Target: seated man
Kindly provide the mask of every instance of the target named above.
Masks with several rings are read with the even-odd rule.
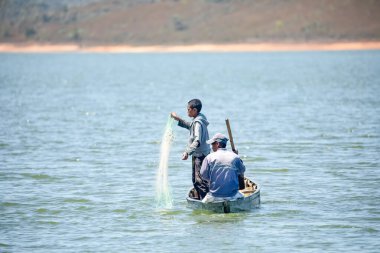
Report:
[[[226,145],[228,140],[222,133],[216,133],[207,143],[212,145],[212,149],[214,152],[206,156],[202,164],[201,171],[200,170],[201,177],[209,183],[209,191],[202,201],[203,203],[218,201],[230,200],[243,197],[243,195],[239,191],[239,176],[243,176],[245,171],[245,166],[239,156],[232,152],[226,150]]]

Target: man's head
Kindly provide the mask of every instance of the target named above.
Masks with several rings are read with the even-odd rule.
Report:
[[[198,99],[193,99],[188,102],[187,111],[188,109],[188,116],[191,117],[196,117],[200,112],[202,108],[202,104],[200,100]]]
[[[212,149],[214,152],[219,148],[225,148],[228,140],[228,138],[224,135],[220,133],[217,133],[209,140],[205,142],[212,145]]]

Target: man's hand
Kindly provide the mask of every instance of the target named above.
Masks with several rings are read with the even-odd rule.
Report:
[[[186,152],[185,151],[182,155],[182,160],[187,160],[188,158],[188,153]]]
[[[170,116],[174,119],[178,121],[180,120],[180,119],[176,113],[175,112],[171,112]]]

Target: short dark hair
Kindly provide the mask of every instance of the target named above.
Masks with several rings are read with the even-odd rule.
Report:
[[[221,148],[226,148],[227,143],[223,142],[219,142],[220,149]]]
[[[198,99],[193,99],[189,101],[188,104],[190,107],[191,108],[196,108],[198,113],[200,112],[202,108],[202,104],[200,100]]]

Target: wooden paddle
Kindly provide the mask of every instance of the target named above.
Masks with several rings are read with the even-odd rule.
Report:
[[[225,121],[226,121],[226,124],[229,136],[231,146],[232,150],[235,154],[238,154],[238,152],[235,148],[235,147],[234,143],[231,129],[228,117]],[[245,183],[244,174],[238,176],[239,186],[239,190],[241,190],[245,188]]]
[[[226,120],[225,120],[228,132],[229,137],[232,150],[235,154],[238,154],[238,152],[235,148],[235,147],[232,134],[232,133],[228,117]]]

